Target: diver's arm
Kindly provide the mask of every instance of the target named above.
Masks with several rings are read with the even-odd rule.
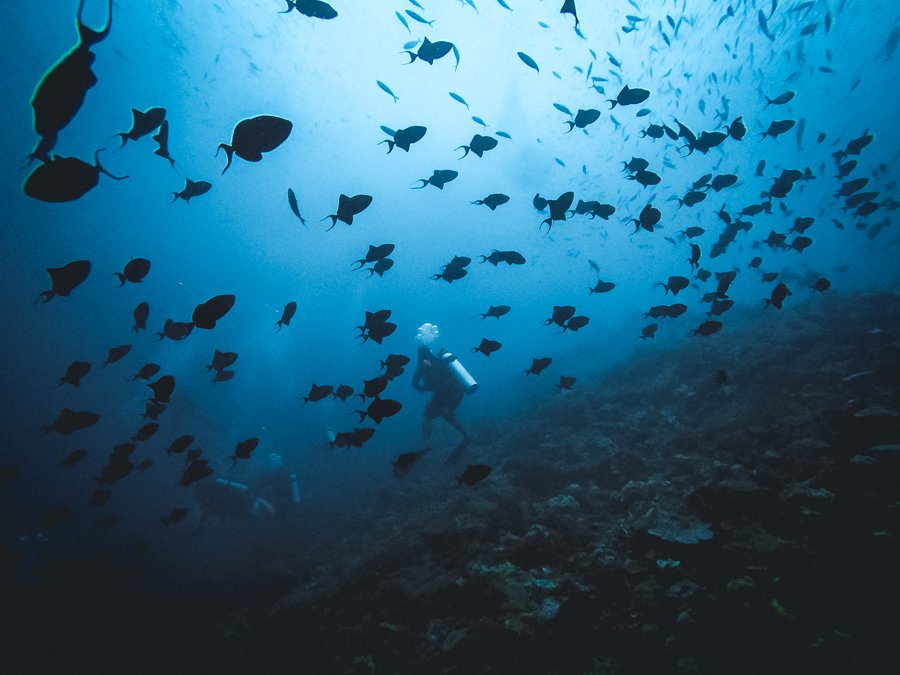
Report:
[[[424,367],[421,362],[417,367],[413,377],[412,383],[415,390],[421,393],[427,391],[427,389],[423,381],[424,379]]]

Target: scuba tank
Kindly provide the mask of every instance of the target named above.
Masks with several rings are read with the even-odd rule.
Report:
[[[462,385],[467,394],[475,392],[478,387],[478,383],[465,368],[454,354],[445,351],[439,357],[449,368],[455,377]]]
[[[298,480],[297,476],[294,472],[290,474],[290,479],[291,501],[295,504],[300,504],[300,492]]]
[[[216,478],[216,483],[220,485],[242,491],[246,491],[249,489],[247,485],[243,483],[238,482],[223,478]]]

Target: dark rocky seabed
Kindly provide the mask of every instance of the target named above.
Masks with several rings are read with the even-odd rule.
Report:
[[[364,511],[342,517],[293,514],[268,524],[269,543],[248,555],[247,568],[205,583],[162,583],[141,566],[102,554],[42,562],[30,583],[14,583],[14,554],[3,551],[4,672],[485,673],[893,673],[900,616],[897,564],[900,559],[900,296],[833,293],[743,315],[748,328],[688,340],[670,350],[649,349],[601,377],[543,401],[522,418],[481,422],[473,432],[478,441],[451,467],[436,450]],[[447,481],[470,461],[492,464],[493,474],[473,488]],[[723,385],[714,380],[720,368],[729,374]]]

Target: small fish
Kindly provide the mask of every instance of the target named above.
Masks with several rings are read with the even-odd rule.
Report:
[[[238,443],[235,449],[234,455],[229,456],[234,466],[238,459],[249,459],[252,452],[255,450],[259,443],[259,439],[254,437]]]
[[[380,89],[392,97],[395,104],[399,99],[387,85],[383,82],[379,80],[376,80],[376,83]]]
[[[554,103],[553,106],[555,108],[561,112],[565,113],[571,117],[572,116],[572,112],[565,106],[559,103]]]
[[[287,9],[279,13],[289,13],[292,9],[296,9],[299,13],[312,18],[316,18],[326,20],[331,20],[339,15],[329,4],[320,0],[286,0],[287,4]]]
[[[133,108],[131,110],[133,119],[131,129],[127,132],[117,134],[121,141],[120,149],[126,144],[128,140],[137,140],[146,135],[158,129],[165,117],[166,113],[165,108],[151,108],[143,112]]]
[[[449,92],[449,96],[458,102],[464,105],[469,110],[469,104],[465,101],[463,97],[458,94],[454,92]]]
[[[425,19],[417,13],[413,11],[409,10],[404,10],[407,15],[414,20],[420,23],[425,24],[429,26],[433,25],[434,21],[435,20],[429,21]]]
[[[540,72],[537,64],[533,58],[523,52],[518,52],[517,54],[520,59],[529,67],[533,69],[537,72]]]
[[[793,99],[795,95],[795,91],[787,91],[771,99],[765,96],[767,102],[764,109],[771,105],[782,105],[787,103]]]
[[[487,312],[480,314],[482,320],[488,317],[498,318],[498,319],[508,313],[512,309],[508,306],[504,305],[495,306],[491,305]]]
[[[287,303],[283,311],[281,318],[276,322],[277,328],[276,332],[279,332],[283,326],[289,326],[292,319],[296,312],[297,306],[297,302],[292,301]]]
[[[488,357],[493,353],[499,350],[502,346],[501,342],[484,338],[477,347],[472,349],[472,353],[481,353]]]
[[[472,116],[472,120],[478,124],[485,128],[488,126],[480,117],[476,116]]]
[[[299,210],[299,207],[296,195],[292,189],[288,187],[288,202],[291,209],[295,216],[300,220],[302,225],[308,229],[308,227],[305,220],[302,216]]]
[[[462,474],[454,479],[458,482],[457,488],[464,483],[471,487],[483,480],[491,473],[491,467],[486,465],[476,464],[470,464]],[[567,0],[567,2],[573,2],[573,0]]]
[[[221,150],[225,152],[227,159],[226,167],[222,170],[223,175],[231,165],[234,155],[249,162],[260,162],[264,153],[271,152],[285,142],[292,131],[293,125],[289,120],[270,115],[262,115],[242,120],[233,128],[231,144],[220,143],[217,149],[216,156]],[[299,0],[302,2],[315,0]]]
[[[544,357],[540,358],[533,358],[531,367],[524,371],[525,375],[533,374],[538,375],[552,363],[552,358],[548,357]]]

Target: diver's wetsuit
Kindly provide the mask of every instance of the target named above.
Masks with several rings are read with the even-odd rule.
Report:
[[[463,444],[468,443],[468,435],[456,419],[454,413],[461,402],[465,393],[464,387],[454,375],[447,364],[441,358],[433,356],[427,347],[420,347],[419,352],[419,361],[413,377],[413,387],[420,392],[433,392],[432,397],[427,404],[424,412],[423,425],[423,439],[426,443],[430,434],[432,420],[438,417],[442,417],[463,435]]]

